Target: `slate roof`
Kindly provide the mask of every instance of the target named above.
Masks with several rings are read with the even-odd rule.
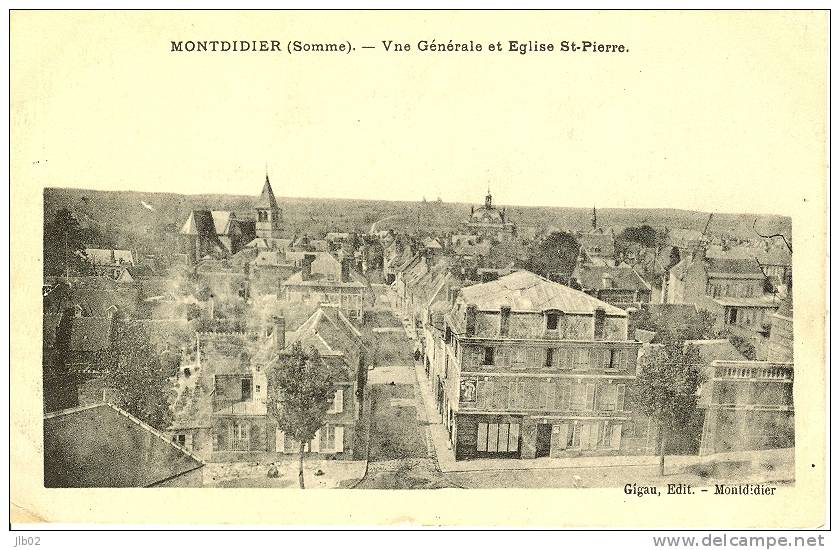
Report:
[[[193,210],[188,218],[180,230],[182,234],[210,237],[216,235],[215,225],[211,211],[206,210]]]
[[[594,266],[582,265],[577,267],[573,275],[579,282],[584,289],[604,289],[609,288],[638,291],[641,290],[650,290],[650,287],[633,268],[628,267]],[[612,286],[606,288],[603,284],[603,275],[608,273],[612,282]]]
[[[254,208],[271,209],[279,208],[276,200],[267,173],[265,182],[259,198],[254,205]]]
[[[513,312],[542,312],[548,310],[559,310],[565,313],[594,314],[596,308],[604,309],[607,315],[626,317],[628,312],[596,299],[584,293],[546,279],[526,270],[519,270],[494,281],[472,285],[461,290],[461,296],[465,304],[475,304],[480,311],[498,311],[502,305],[510,306]]]
[[[44,415],[44,487],[149,487],[205,466],[202,460],[185,449],[174,444],[165,435],[128,413],[111,404],[97,404]]]
[[[703,267],[708,277],[738,279],[763,279],[764,275],[756,261],[752,259],[722,258],[696,258],[688,256],[671,268],[673,273],[677,278],[682,279],[691,268],[698,262],[702,262]]]

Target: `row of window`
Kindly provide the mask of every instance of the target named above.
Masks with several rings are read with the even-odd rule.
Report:
[[[344,426],[328,424],[317,431],[314,438],[305,445],[305,452],[344,452]],[[223,451],[239,451],[266,450],[262,448],[252,448],[251,441],[251,426],[248,421],[231,423],[227,427],[227,448],[221,450],[218,436],[215,437],[215,449]],[[276,430],[276,452],[283,453],[299,453],[299,442],[279,430]],[[192,434],[178,434],[172,437],[174,442],[188,449],[192,449],[193,443]]]
[[[759,326],[763,323],[765,316],[764,310],[759,308],[729,308],[726,317],[726,323],[750,327],[753,326]]]
[[[622,425],[611,423],[607,421],[563,422],[552,425],[549,446],[551,451],[570,449],[579,449],[583,450],[600,448],[619,449],[621,444]],[[489,423],[479,422],[477,427],[476,450],[480,452],[513,453],[519,451],[520,423]]]
[[[707,286],[707,294],[715,298],[720,297],[751,297],[762,295],[762,290],[757,283],[750,282],[740,283],[727,283],[709,282]]]
[[[520,423],[479,423],[477,430],[477,450],[484,452],[515,452],[519,450]]]
[[[317,431],[314,438],[305,445],[305,452],[321,453],[340,452],[344,452],[344,426],[339,425],[327,424]],[[292,437],[277,429],[276,434],[276,451],[283,453],[294,454],[299,453],[300,447],[299,442]]]
[[[494,347],[488,346],[481,349],[481,364],[485,366],[497,366],[527,367],[541,366],[546,368],[583,370],[592,369],[604,369],[627,370],[629,355],[626,349],[553,348],[547,348],[502,346]]]
[[[559,450],[570,449],[579,449],[583,450],[600,448],[619,449],[621,441],[622,428],[621,424],[612,424],[606,421],[596,421],[592,422],[561,423],[552,426],[552,446]]]
[[[498,380],[479,380],[476,385],[475,407],[480,410],[543,410],[566,411],[623,411],[625,406],[626,385],[622,384],[607,384],[559,382],[547,382],[539,380],[512,381]]]

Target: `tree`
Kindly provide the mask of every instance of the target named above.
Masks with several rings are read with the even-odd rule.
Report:
[[[628,227],[623,230],[619,236],[619,239],[628,242],[635,242],[649,248],[655,248],[657,245],[658,238],[656,230],[650,226],[644,224],[638,227]]]
[[[45,224],[43,244],[44,250],[44,275],[62,275],[69,271],[74,274],[87,274],[93,271],[84,254],[87,242],[99,242],[95,231],[89,228],[82,227],[75,214],[67,209],[58,209],[51,220]]]
[[[678,340],[671,340],[664,345],[650,348],[640,360],[640,370],[636,383],[638,388],[639,404],[642,412],[653,419],[658,428],[657,443],[660,459],[659,463],[660,475],[664,477],[667,439],[682,426],[690,423],[697,409],[698,389],[701,382],[701,372],[702,360],[696,347],[684,344]]]
[[[111,377],[116,395],[115,404],[141,420],[160,430],[165,430],[171,425],[173,417],[169,406],[171,385],[170,378],[174,373],[166,371],[154,346],[148,335],[141,327],[115,321],[114,354],[112,365]]]
[[[334,397],[335,385],[338,380],[337,372],[324,363],[315,347],[305,352],[299,342],[291,345],[290,352],[281,354],[277,363],[268,373],[268,390],[267,409],[276,422],[279,429],[299,443],[299,484],[301,489],[305,489],[304,478],[304,462],[305,446],[325,424],[326,414]]]
[[[67,370],[67,363],[69,358],[74,312],[73,308],[68,307],[63,310],[58,324],[55,330],[54,350],[55,366],[63,372]]]
[[[556,280],[558,275],[569,278],[576,265],[580,251],[580,245],[572,234],[565,232],[554,232],[532,247],[522,265],[526,269],[549,279]]]
[[[657,308],[654,313],[648,308],[641,308],[630,316],[629,322],[631,330],[642,329],[658,333],[652,342],[657,343],[662,343],[673,340],[683,341],[688,340],[699,340],[717,338],[717,333],[714,328],[715,318],[708,310],[700,310],[694,311],[690,309],[676,308]]]

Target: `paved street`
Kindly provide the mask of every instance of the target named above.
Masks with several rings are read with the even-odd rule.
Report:
[[[444,477],[438,469],[428,434],[427,422],[420,403],[413,364],[379,367],[370,372],[369,381],[372,421],[368,473],[356,487],[362,489],[431,489],[457,486]]]

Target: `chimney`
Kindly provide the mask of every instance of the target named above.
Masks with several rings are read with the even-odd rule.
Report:
[[[613,288],[613,279],[610,273],[604,272],[601,279],[602,284],[602,288],[607,289]]]
[[[281,351],[286,347],[285,336],[285,329],[286,325],[284,316],[273,316],[273,323],[274,327],[273,332],[274,343],[276,350]]]
[[[341,282],[345,283],[350,281],[350,272],[352,259],[348,258],[344,258],[341,263]]]
[[[507,305],[502,305],[500,308],[500,332],[499,330],[501,336],[507,336],[509,333],[511,306]]]
[[[310,254],[305,254],[302,260],[302,265],[301,276],[302,280],[306,281],[310,280],[311,276],[311,267],[316,255]]]
[[[466,318],[465,336],[469,338],[475,335],[476,322],[477,306],[473,304],[466,305],[466,313],[465,320]]]
[[[599,307],[594,310],[594,340],[603,340],[605,331],[605,310]]]
[[[693,259],[696,260],[702,261],[706,259],[706,249],[705,245],[700,244],[695,250]]]
[[[447,292],[447,300],[450,305],[454,305],[461,287],[450,287]]]

